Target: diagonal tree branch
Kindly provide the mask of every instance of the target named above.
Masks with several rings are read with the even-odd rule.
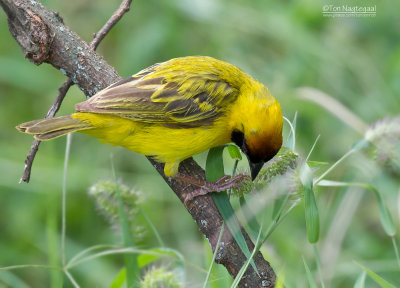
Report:
[[[19,44],[26,58],[38,65],[42,63],[48,63],[65,74],[89,97],[93,95],[98,91],[121,79],[115,69],[111,66],[75,33],[66,26],[58,14],[47,9],[40,3],[34,0],[0,0],[0,4],[7,15],[10,32]],[[189,201],[186,208],[196,222],[199,228],[208,240],[214,251],[223,220],[216,207],[210,195],[204,195]],[[237,274],[246,259],[228,229],[224,229],[224,233],[221,242],[225,244],[220,246],[216,262],[223,264],[233,277]],[[240,287],[273,287],[275,283],[275,274],[267,261],[263,257],[259,251],[254,258],[259,274],[254,271],[252,267],[248,268],[240,283]],[[187,194],[198,188],[185,183],[165,178],[163,172],[163,165],[150,159],[149,160],[183,203]],[[204,171],[190,158],[180,164],[180,172],[199,178],[204,180]],[[243,231],[244,236],[251,251],[255,247],[247,234]]]
[[[120,6],[117,10],[106,23],[98,32],[94,34],[94,38],[90,44],[90,47],[95,51],[100,43],[108,33],[117,23],[121,19],[125,13],[129,11],[132,0],[123,0]],[[59,91],[55,101],[48,111],[45,117],[47,118],[54,117],[56,113],[59,109],[69,89],[73,84],[71,78],[67,78],[63,84],[59,87],[58,91]],[[24,169],[23,174],[19,182],[29,182],[31,173],[32,165],[40,144],[42,142],[39,140],[34,140],[25,161],[25,165]]]

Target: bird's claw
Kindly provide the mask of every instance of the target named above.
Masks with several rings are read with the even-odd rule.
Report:
[[[191,192],[187,194],[184,201],[184,205],[186,206],[187,202],[198,196],[205,195],[212,192],[222,192],[232,188],[239,188],[244,180],[249,179],[247,180],[251,180],[251,177],[247,175],[241,174],[238,175],[232,178],[231,176],[227,175],[224,176],[214,182],[205,182],[203,186],[202,186],[198,189]]]

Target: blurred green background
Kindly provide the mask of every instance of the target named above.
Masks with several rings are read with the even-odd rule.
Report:
[[[320,0],[289,1],[199,0],[173,0],[167,1],[135,0],[131,10],[101,43],[98,51],[124,78],[156,62],[187,55],[207,55],[235,64],[269,87],[270,91],[281,103],[284,115],[291,120],[298,111],[297,136],[297,150],[305,158],[317,136],[322,135],[310,159],[334,163],[362,135],[316,104],[300,99],[297,88],[306,86],[315,88],[338,100],[362,120],[369,124],[386,117],[400,114],[400,2]],[[44,117],[65,78],[59,71],[46,64],[37,67],[24,58],[18,45],[9,33],[5,13],[0,11],[0,267],[15,265],[57,263],[59,244],[61,221],[61,190],[66,138],[61,138],[41,145],[34,164],[30,183],[18,184],[32,139],[13,128],[19,123]],[[117,147],[101,144],[95,139],[82,135],[73,135],[68,175],[66,250],[68,259],[85,248],[99,244],[121,244],[120,235],[101,214],[87,191],[92,184],[101,179],[112,179],[110,156],[113,153],[117,176],[126,184],[143,192],[145,199],[142,209],[146,212],[167,246],[180,251],[188,262],[207,270],[208,264],[206,255],[211,253],[194,222],[179,201],[144,157]],[[385,234],[379,222],[378,210],[374,196],[357,189],[343,190],[326,189],[317,195],[321,218],[321,239],[318,245],[322,261],[322,273],[330,287],[352,287],[361,270],[353,261],[362,263],[400,287],[399,268],[396,263],[391,239]],[[302,256],[315,271],[312,246],[308,244],[305,229],[303,205],[299,205],[279,227],[261,250],[288,287],[307,287]],[[68,0],[41,1],[46,7],[59,12],[67,25],[88,42],[119,5],[120,1]],[[369,159],[354,156],[331,175],[331,179],[366,181],[381,190],[399,229],[398,203],[399,180],[376,167]],[[116,255],[90,261],[70,270],[81,287],[109,287],[123,265],[123,257]],[[0,287],[60,287],[48,269],[27,268],[10,271],[0,271]],[[332,5],[377,5],[376,17],[329,18],[322,15],[323,6]],[[68,94],[59,114],[72,113],[74,104],[84,100],[84,94],[74,86]],[[187,265],[186,287],[201,287],[206,273]],[[157,241],[142,218],[137,220],[145,227],[140,243],[143,248],[158,246]],[[228,287],[229,276],[222,273],[215,287]],[[204,165],[204,154],[195,158]],[[63,287],[74,287],[65,278]],[[377,287],[367,280],[366,287]]]

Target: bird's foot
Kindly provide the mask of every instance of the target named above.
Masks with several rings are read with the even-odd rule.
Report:
[[[238,188],[242,185],[245,180],[251,180],[250,176],[242,174],[236,175],[238,176],[233,177],[226,175],[222,177],[215,182],[209,182],[185,175],[179,174],[178,177],[181,180],[194,185],[201,187],[200,188],[187,194],[183,204],[186,206],[187,202],[198,196],[207,194],[213,192],[222,192],[234,188]]]

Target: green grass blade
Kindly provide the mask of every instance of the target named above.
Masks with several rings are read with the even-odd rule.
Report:
[[[342,162],[351,155],[358,150],[354,148],[352,148],[347,152],[338,160],[321,175],[319,177],[316,181],[315,179],[314,185],[316,185],[321,181],[333,170]]]
[[[69,269],[78,266],[82,264],[93,260],[98,258],[107,256],[111,255],[128,254],[136,254],[140,255],[145,254],[156,255],[156,260],[163,257],[173,256],[174,260],[178,262],[183,263],[183,258],[177,257],[176,251],[173,253],[168,253],[164,251],[158,252],[158,249],[163,250],[168,248],[161,248],[150,249],[145,250],[133,247],[123,248],[112,248],[98,252],[89,255],[76,260],[72,263],[71,263],[65,267]],[[142,264],[149,260],[144,260]],[[139,266],[139,260],[138,263]],[[56,268],[51,268],[54,269]]]
[[[320,258],[318,250],[316,245],[313,245],[313,248],[315,261],[317,268],[318,274],[320,279],[321,285],[322,288],[325,288],[325,285],[323,279],[321,268]]]
[[[317,288],[317,285],[309,268],[303,256],[303,261],[306,272],[307,280],[308,278],[309,287],[312,288]]]
[[[355,263],[366,272],[370,278],[376,282],[381,288],[395,288],[395,286],[384,279],[374,272],[373,271],[357,262]]]
[[[351,155],[355,152],[356,152],[369,146],[370,144],[370,142],[364,139],[361,139],[353,144],[351,147],[351,149],[347,152],[338,160],[321,175],[314,183],[314,185],[318,184],[321,181],[333,170],[342,162]]]
[[[67,277],[70,281],[72,285],[76,288],[80,288],[79,284],[77,283],[75,279],[72,275],[68,270],[65,270],[64,272]]]
[[[111,162],[113,177],[116,184],[116,193],[118,201],[118,208],[120,223],[122,229],[124,246],[127,247],[134,247],[135,245],[133,237],[131,233],[129,220],[126,215],[123,201],[118,186],[119,184],[117,180],[115,171],[114,166],[113,159],[111,159]],[[126,274],[127,286],[129,288],[134,287],[138,287],[140,271],[139,270],[137,260],[137,254],[124,254],[125,267],[127,272]]]
[[[309,243],[316,243],[319,238],[319,232],[320,228],[319,221],[319,214],[313,190],[313,176],[312,171],[308,165],[305,162],[300,172],[300,179],[304,188],[304,197],[305,213],[306,227]]]
[[[365,271],[363,271],[357,279],[355,283],[353,288],[363,288],[365,287],[365,283],[366,275],[367,275]]]
[[[163,241],[156,228],[150,219],[144,211],[140,207],[140,211],[142,215],[150,227],[158,241],[161,247],[165,247],[165,243]]]
[[[235,215],[233,208],[230,203],[226,192],[221,193],[213,193],[212,197],[227,226],[231,232],[234,238],[244,255],[249,258],[251,254],[248,247],[241,230],[240,225]],[[251,264],[254,269],[258,272],[258,271],[253,260]]]
[[[320,137],[320,135],[318,135],[316,139],[313,144],[313,145],[308,154],[305,161],[308,162],[309,158],[311,155]]]
[[[212,197],[228,228],[231,232],[234,238],[241,250],[248,259],[251,254],[245,240],[241,230],[240,225],[236,217],[226,192],[220,192],[218,193],[212,193]],[[218,146],[220,147],[211,148],[209,151],[206,162],[206,180],[210,182],[214,182],[224,176],[223,156],[223,152],[224,146]],[[254,261],[252,261],[251,266],[257,271]]]
[[[271,234],[283,218],[289,213],[291,209],[288,209],[284,214],[283,211],[283,207],[285,206],[281,206],[279,210],[276,214],[276,219],[274,219],[263,236],[262,235],[262,234],[264,230],[264,224],[266,217],[262,217],[262,223],[258,232],[257,238],[256,239],[255,246],[250,257],[247,260],[241,268],[234,280],[230,288],[237,287],[241,279],[248,267],[250,262],[258,251],[259,251],[262,245],[267,239]]]
[[[149,264],[163,257],[170,256],[171,256],[176,259],[178,263],[182,263],[184,262],[184,258],[182,254],[181,254],[176,250],[169,248],[154,248],[143,251],[140,255],[139,255],[137,260],[138,262],[139,267],[143,268],[144,267]]]
[[[292,123],[288,118],[284,117],[283,117],[285,121],[289,124],[290,128],[290,130],[285,146],[293,151],[295,151],[295,145],[296,139],[295,134],[297,118],[297,113],[296,111],[294,118]]]
[[[60,261],[59,232],[58,222],[59,220],[59,207],[56,205],[54,205],[56,199],[55,194],[51,194],[47,196],[48,206],[47,204],[46,227],[46,232],[48,263],[51,266],[60,266],[61,260]],[[51,287],[62,287],[62,282],[63,274],[59,271],[50,268],[49,272]],[[18,287],[20,286],[15,286],[11,285],[11,287]]]
[[[26,283],[16,275],[11,272],[7,271],[0,271],[0,287],[13,287],[24,288],[28,288],[33,287]],[[61,285],[56,285],[58,286],[51,286],[54,287],[61,287]]]
[[[314,161],[306,161],[308,165],[312,168],[314,167],[318,167],[325,166],[329,164],[328,162]]]
[[[247,204],[246,200],[244,196],[239,197],[239,202],[244,218],[246,221],[247,226],[250,236],[254,241],[257,237],[259,229],[260,231],[260,226],[257,220],[256,216],[251,210]]]
[[[111,245],[97,245],[90,247],[83,250],[79,252],[71,258],[68,262],[65,267],[69,269],[69,268],[74,266],[76,262],[83,258],[88,254],[97,250],[101,250],[113,248],[115,246]]]
[[[239,284],[239,283],[248,267],[253,261],[253,258],[255,255],[259,250],[260,249],[263,242],[260,241],[261,237],[262,229],[263,231],[264,221],[265,217],[263,217],[263,221],[258,234],[255,244],[254,249],[253,249],[251,254],[241,268],[235,278],[231,286],[231,288],[236,288]]]
[[[272,218],[274,221],[278,221],[280,217],[284,207],[285,207],[289,199],[289,195],[290,196],[287,192],[286,194],[280,196],[274,201],[272,214]]]
[[[364,188],[373,192],[377,199],[378,205],[378,209],[382,226],[389,237],[394,237],[396,233],[396,228],[392,217],[386,205],[380,192],[376,188],[371,185],[365,183],[349,182],[343,182],[328,180],[323,180],[317,185],[321,186],[340,187],[359,187]]]
[[[220,243],[223,234],[224,228],[224,222],[223,225],[221,227],[221,229],[218,238],[214,253],[213,254],[212,259],[211,259],[209,267],[206,278],[203,285],[203,288],[206,288],[207,286],[208,281],[210,277],[216,256],[217,255]]]
[[[279,209],[278,208],[276,212],[274,212],[275,216],[272,220],[271,224],[270,225],[264,234],[262,239],[261,244],[262,244],[265,242],[275,229],[283,220],[290,212],[295,206],[295,205],[290,206],[288,209],[284,210],[285,206],[286,205],[281,205]],[[290,196],[288,193],[286,196],[286,202],[289,200]]]
[[[67,134],[67,138],[64,163],[63,171],[62,192],[62,204],[61,211],[62,209],[61,237],[61,241],[60,245],[61,251],[61,261],[63,266],[65,266],[66,262],[65,242],[66,236],[66,205],[67,183],[67,174],[69,157],[72,138],[72,134]]]
[[[351,147],[351,149],[359,150],[369,147],[371,144],[372,143],[364,139],[362,139],[360,140],[355,142]]]
[[[66,147],[65,154],[63,171],[62,186],[61,221],[61,239],[60,243],[61,255],[61,263],[64,268],[66,264],[66,250],[65,246],[66,234],[66,213],[67,179],[67,175],[69,158],[72,139],[72,134],[68,133],[66,141]],[[65,269],[64,273],[75,286],[73,277],[69,273],[67,269]],[[63,282],[63,277],[61,277],[61,282]]]
[[[393,238],[396,234],[396,230],[393,219],[385,203],[381,194],[377,189],[370,185],[366,185],[365,187],[374,192],[376,196],[378,202],[378,206],[381,223],[387,235],[388,235]]]
[[[396,238],[394,237],[390,237],[392,238],[392,242],[394,249],[396,257],[397,263],[400,269],[400,259],[399,250],[397,245]]]
[[[216,265],[215,260],[212,260],[215,253],[215,251],[210,251],[210,245],[209,241],[205,238],[203,238],[204,260],[205,265],[207,265],[207,270],[202,273],[206,274],[210,273],[206,288],[213,288],[230,287],[233,280],[231,276],[224,266],[220,265]],[[221,246],[217,244],[218,248]],[[196,285],[200,288],[202,286]],[[217,257],[217,253],[215,257]]]

